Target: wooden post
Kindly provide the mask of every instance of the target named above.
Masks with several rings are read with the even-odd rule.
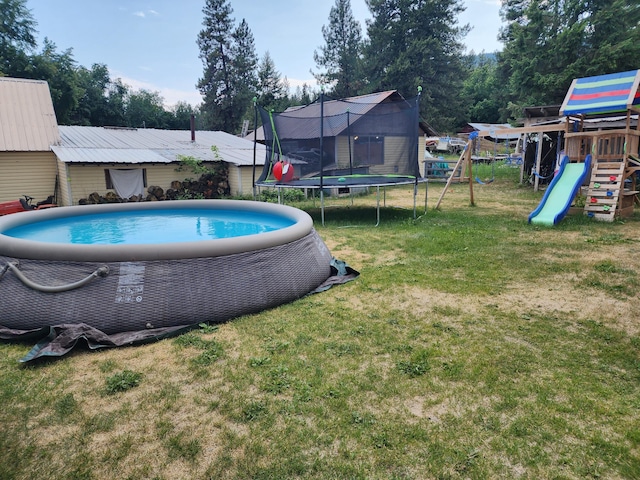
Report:
[[[438,209],[443,198],[446,192],[451,184],[454,177],[459,168],[462,168],[461,173],[461,177],[463,177],[464,168],[461,163],[466,159],[466,154],[471,151],[471,144],[472,140],[469,140],[465,148],[461,154],[450,175],[440,196],[434,208],[434,209]]]
[[[544,136],[544,132],[539,132],[537,140],[537,149],[534,170],[536,174],[534,180],[534,192],[537,192],[539,188],[539,179],[540,169],[542,157],[542,152],[543,144],[542,140]]]
[[[469,181],[470,201],[470,205],[475,207],[474,199],[473,186],[473,182],[474,178],[472,168],[473,170],[471,148],[467,148],[465,151],[467,155],[467,160],[469,175]],[[495,157],[494,160],[495,162]]]

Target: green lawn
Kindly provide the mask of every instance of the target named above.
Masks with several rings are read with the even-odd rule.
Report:
[[[32,345],[0,343],[0,479],[494,479],[627,479],[640,478],[640,320],[639,289],[640,215],[609,224],[571,215],[554,228],[531,227],[526,219],[543,194],[518,184],[518,169],[497,166],[492,184],[474,186],[475,207],[469,205],[469,184],[452,185],[437,212],[431,209],[445,184],[429,184],[428,211],[424,215],[424,185],[418,196],[418,218],[413,220],[411,187],[387,190],[380,226],[375,227],[375,194],[354,198],[328,199],[322,227],[318,201],[297,204],[313,215],[317,229],[334,255],[362,273],[358,280],[274,309],[148,345],[93,352],[81,349],[62,359],[23,366],[18,361]],[[493,176],[487,165],[479,178]]]

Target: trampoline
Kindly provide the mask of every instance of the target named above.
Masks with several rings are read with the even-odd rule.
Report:
[[[254,185],[259,188],[295,188],[320,190],[322,222],[324,226],[324,193],[349,193],[354,189],[373,187],[377,189],[377,225],[380,220],[380,188],[401,185],[414,185],[414,219],[416,215],[416,198],[419,184],[428,181],[420,176],[418,157],[419,119],[419,95],[412,99],[406,99],[395,90],[334,101],[321,94],[316,101],[306,106],[290,108],[280,113],[273,113],[256,105],[263,126],[266,148],[266,157],[263,171]]]

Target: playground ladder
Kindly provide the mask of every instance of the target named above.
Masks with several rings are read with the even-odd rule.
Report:
[[[599,220],[613,222],[616,214],[619,203],[620,195],[624,193],[624,177],[626,161],[615,161],[613,162],[596,162],[593,166],[584,209],[586,214]]]

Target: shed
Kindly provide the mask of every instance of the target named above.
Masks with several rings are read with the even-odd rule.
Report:
[[[230,191],[234,195],[251,194],[253,185],[254,143],[223,132],[146,129],[110,127],[58,126],[47,81],[1,77],[0,82],[0,201],[14,200],[26,194],[39,200],[54,195],[58,204],[66,206],[76,204],[92,192],[105,193],[113,188],[108,170],[140,171],[143,185],[155,185],[167,189],[173,180],[183,180],[187,173],[175,171],[180,162],[178,155],[191,156],[206,162],[220,160],[228,163]],[[265,146],[257,144],[256,149],[256,165],[263,168],[265,156]],[[217,154],[212,151],[212,146],[217,146]]]
[[[7,77],[0,77],[0,201],[16,200],[24,195],[29,195],[40,201],[54,194],[56,179],[56,159],[49,146],[59,143],[60,136],[48,85],[45,81],[30,80]]]
[[[232,195],[252,195],[254,143],[224,132],[146,129],[107,127],[59,126],[61,141],[52,148],[58,160],[59,175],[63,180],[60,191],[61,205],[73,205],[93,192],[102,193],[115,190],[112,177],[116,171],[136,175],[144,188],[153,185],[168,189],[174,180],[184,180],[190,174],[176,171],[180,163],[180,156],[190,156],[207,163],[221,160],[229,165],[229,184]],[[256,165],[263,166],[265,155],[265,146],[256,145]]]
[[[536,125],[558,122],[560,118],[560,105],[545,105],[543,106],[538,106],[526,107],[523,109],[524,115],[524,126],[525,128]]]

